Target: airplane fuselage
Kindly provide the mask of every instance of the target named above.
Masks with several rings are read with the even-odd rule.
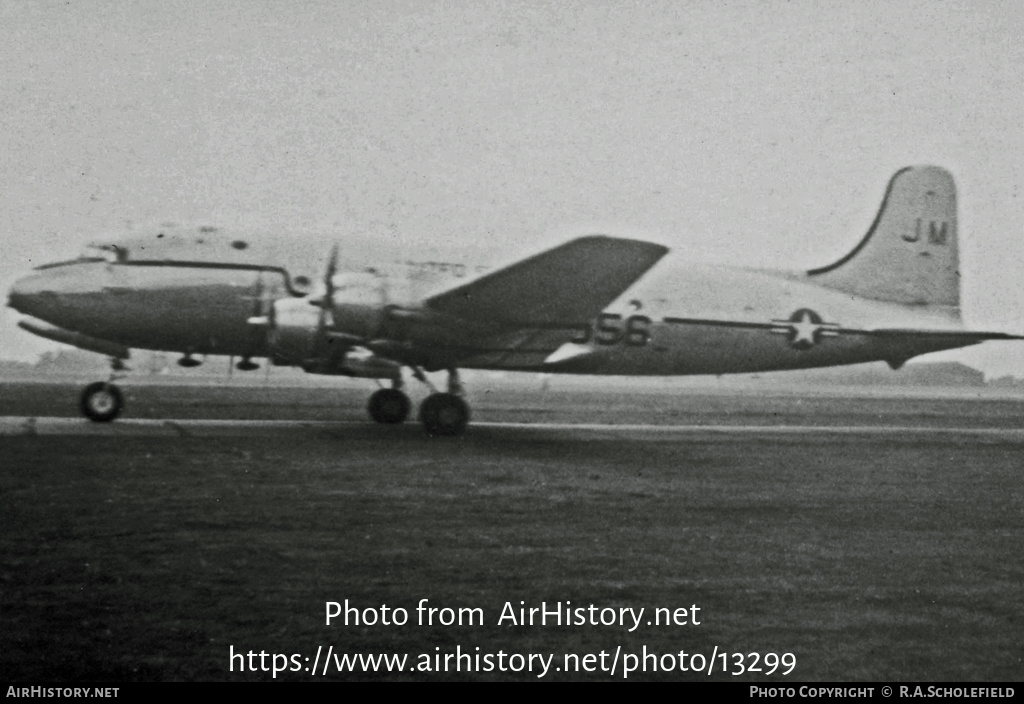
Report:
[[[536,328],[533,342],[512,350],[470,345],[458,348],[460,367],[612,375],[669,375],[734,373],[824,366],[882,360],[898,362],[919,354],[963,345],[959,316],[935,307],[912,308],[825,289],[808,281],[806,274],[752,270],[690,263],[669,255],[590,322],[570,328]],[[136,254],[125,244],[125,261],[77,261],[48,266],[18,283],[11,302],[29,314],[61,328],[132,348],[246,357],[268,356],[265,331],[251,324],[252,318],[266,315],[276,299],[301,298],[309,289],[297,287],[295,281],[309,281],[314,264],[291,270],[284,265],[233,254],[229,247],[214,261],[203,247],[183,247],[158,259]],[[336,278],[370,280],[383,305],[407,307],[431,294],[488,270],[485,265],[408,259],[338,271]],[[872,333],[879,328],[949,330],[949,338],[936,335],[895,345],[892,340]],[[589,351],[562,361],[547,362],[552,349],[566,340]]]

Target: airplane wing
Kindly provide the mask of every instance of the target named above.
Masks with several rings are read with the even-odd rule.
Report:
[[[586,328],[594,318],[633,284],[668,252],[668,248],[648,242],[602,236],[586,236],[572,241],[426,299],[420,312],[412,312],[413,318],[419,319],[425,311],[434,323],[429,339],[422,336],[416,346],[429,367],[440,367],[456,363],[483,368],[538,368],[554,352]],[[389,353],[386,343],[372,345],[384,355]]]
[[[428,309],[451,316],[512,328],[564,327],[577,329],[594,318],[665,255],[669,248],[648,242],[600,236],[589,236],[577,239],[484,276],[476,280],[432,297],[425,302]]]
[[[566,327],[521,328],[486,336],[474,341],[472,347],[463,351],[459,363],[470,368],[483,368],[517,370],[539,370],[550,364],[551,356],[566,346],[578,348],[577,354],[584,356],[591,352],[589,347],[574,344],[568,341],[580,333],[580,327]]]

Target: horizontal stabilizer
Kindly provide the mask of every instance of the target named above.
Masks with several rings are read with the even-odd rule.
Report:
[[[425,302],[430,309],[457,317],[510,325],[577,325],[586,323],[607,307],[667,253],[667,247],[647,242],[599,236],[589,236],[577,239],[484,276],[474,281],[430,298]]]
[[[899,368],[905,361],[922,354],[944,350],[961,348],[992,340],[1020,340],[1024,337],[998,332],[978,332],[962,330],[942,330],[898,329],[891,328],[870,330],[864,332],[880,341],[886,350],[884,358],[893,368]]]
[[[974,344],[986,341],[1001,341],[1024,340],[1024,336],[1015,335],[1001,332],[977,332],[965,330],[937,330],[882,328],[868,331],[869,335],[894,338],[901,337],[911,338],[918,337],[944,337],[953,340],[973,341]]]

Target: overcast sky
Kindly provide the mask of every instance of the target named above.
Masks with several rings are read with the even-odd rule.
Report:
[[[1021,197],[1024,131],[1021,125],[1024,10],[1017,2],[588,2],[270,1],[49,2],[9,0],[0,5],[0,132],[4,149],[0,164],[0,288],[34,265],[71,256],[95,236],[167,221],[325,234],[325,240],[356,235],[485,243],[501,255],[543,248],[583,229],[649,236],[692,258],[801,269],[831,263],[857,244],[875,215],[891,174],[907,164],[936,163],[952,170],[959,188],[964,317],[973,328],[1024,331],[1024,201]],[[988,343],[982,347],[933,358],[962,360],[991,374],[1024,373],[1020,344]],[[14,311],[0,313],[0,357],[30,358],[53,345],[16,329]]]

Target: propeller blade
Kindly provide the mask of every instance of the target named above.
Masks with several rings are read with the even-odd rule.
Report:
[[[330,305],[333,301],[334,285],[333,280],[338,268],[339,248],[338,242],[332,246],[325,275],[325,280],[326,302]]]
[[[331,249],[324,277],[324,293],[323,298],[319,303],[320,308],[314,348],[317,352],[318,356],[326,354],[326,346],[330,341],[327,336],[328,328],[328,321],[327,317],[330,312],[333,318],[334,284],[333,279],[338,269],[339,247],[337,241]]]

